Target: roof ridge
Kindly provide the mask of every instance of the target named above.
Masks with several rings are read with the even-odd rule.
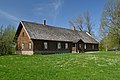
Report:
[[[66,28],[53,26],[49,25],[44,25],[39,23],[26,21],[20,21],[24,23],[25,22],[34,24],[46,26],[44,27],[51,27],[56,28],[69,30],[74,31],[81,32],[83,31],[74,30]]]

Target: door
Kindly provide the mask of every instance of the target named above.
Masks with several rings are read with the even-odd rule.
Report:
[[[78,47],[79,53],[82,52],[84,52],[84,48],[83,50],[84,46],[83,48],[84,44],[83,43],[79,43]]]

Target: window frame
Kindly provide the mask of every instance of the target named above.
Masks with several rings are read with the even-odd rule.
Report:
[[[60,49],[61,49],[61,43],[59,41],[57,44],[57,48]]]
[[[65,49],[68,49],[68,43],[65,43]]]
[[[79,48],[82,48],[82,44],[80,42],[79,44]]]
[[[48,49],[48,42],[44,42],[44,49]]]
[[[87,49],[87,45],[85,43],[84,45],[84,49]]]
[[[93,50],[95,47],[93,43],[92,48]]]
[[[33,43],[29,42],[28,47],[30,49],[32,49],[32,44]]]
[[[23,42],[21,45],[22,50],[23,49],[25,48],[25,44]]]

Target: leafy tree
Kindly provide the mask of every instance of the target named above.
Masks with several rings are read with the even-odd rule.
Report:
[[[3,52],[2,54],[3,48],[3,34],[4,30],[3,32],[3,26],[1,26],[0,29],[0,53],[2,56]]]
[[[120,1],[110,1],[106,3],[102,14],[101,21],[100,30],[101,34],[100,34],[102,37],[104,41],[105,42],[107,43],[103,44],[104,45],[109,45],[105,48],[113,49],[111,48],[120,48]],[[105,37],[107,39],[104,40]]]
[[[0,51],[0,55],[9,54],[11,54],[15,52],[15,43],[13,41],[15,33],[15,28],[13,26],[9,25],[6,27],[6,28],[2,26],[0,28],[0,48],[1,46]]]

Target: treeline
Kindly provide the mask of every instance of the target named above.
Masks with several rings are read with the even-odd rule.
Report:
[[[16,30],[14,26],[9,25],[7,26],[0,26],[0,55],[12,54],[15,53],[15,45],[14,38]]]

